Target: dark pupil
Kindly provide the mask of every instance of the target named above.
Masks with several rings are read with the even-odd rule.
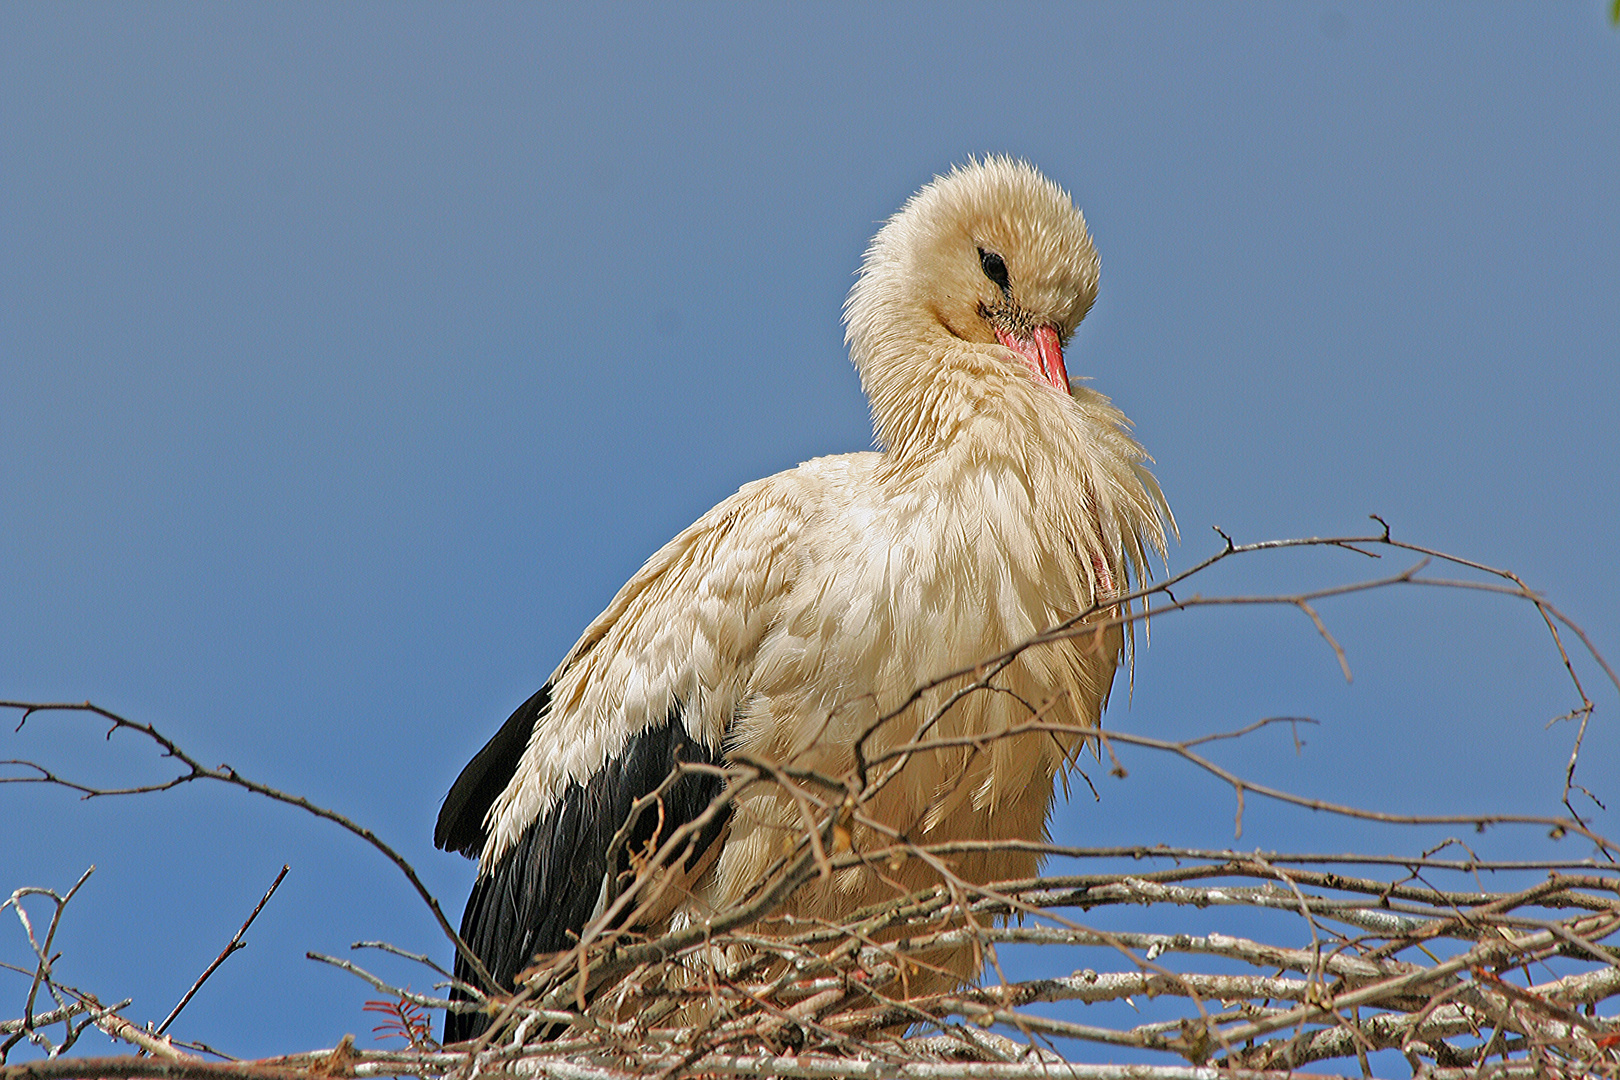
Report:
[[[1010,290],[1010,282],[1007,267],[1002,257],[998,254],[978,249],[982,269],[986,276],[1004,292]]]

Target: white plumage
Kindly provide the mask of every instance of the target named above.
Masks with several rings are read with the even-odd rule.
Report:
[[[462,933],[502,980],[561,941],[524,908],[552,908],[590,880],[573,874],[595,814],[642,794],[667,773],[679,742],[714,761],[737,754],[840,774],[852,765],[852,741],[921,684],[1002,651],[1124,590],[1153,547],[1162,553],[1170,513],[1122,414],[1097,392],[1067,383],[1061,349],[1095,299],[1099,265],[1082,217],[1062,190],[1021,161],[992,158],[962,167],[924,187],[876,236],[846,306],[847,342],[871,403],[880,451],[825,457],[745,486],[656,552],[582,635],[546,684],[473,762],[447,798],[436,839],[482,860]],[[866,810],[878,821],[923,840],[1043,837],[1054,781],[1075,741],[1028,734],[918,755]],[[1058,724],[1096,724],[1124,644],[1118,627],[1025,651],[999,680],[1014,694],[975,694],[946,712],[930,735],[993,734],[1028,718],[1030,706]],[[803,830],[800,810],[779,787],[762,783],[738,794],[719,852],[675,917],[694,920],[744,894],[782,851],[782,837]],[[930,881],[933,872],[914,862],[893,873],[857,869],[801,889],[791,904],[800,914],[831,916]],[[1022,852],[961,855],[954,868],[971,881],[1031,874],[1037,858]],[[869,754],[908,740],[959,683],[936,688],[871,739]],[[971,977],[971,956],[944,957],[958,977]],[[609,872],[602,850],[587,874]]]

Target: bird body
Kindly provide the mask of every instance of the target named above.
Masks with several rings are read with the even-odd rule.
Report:
[[[565,948],[606,897],[610,843],[631,801],[658,786],[678,760],[774,762],[837,777],[851,769],[858,739],[868,759],[926,733],[951,745],[915,755],[863,810],[866,821],[920,841],[1042,839],[1053,788],[1077,739],[1033,731],[972,745],[960,736],[996,736],[1032,717],[1076,731],[1099,722],[1124,640],[1110,603],[1162,545],[1169,512],[1121,413],[1096,391],[1068,384],[1061,348],[1094,300],[1098,263],[1082,218],[1063,192],[1025,163],[994,157],[959,169],[924,188],[876,237],[846,307],[849,346],[872,404],[880,451],[822,457],[743,487],[655,553],[581,636],[548,681],[464,771],[441,811],[436,841],[481,858],[462,933],[503,983],[540,953]],[[708,852],[664,917],[697,921],[746,895],[805,825],[801,806],[780,785],[759,783],[733,793],[729,815],[701,837]],[[847,869],[797,891],[787,910],[823,919],[937,880],[923,863]],[[906,705],[914,690],[1025,642],[1040,631],[1100,608],[1098,629],[1023,651],[996,680],[1005,693],[982,693],[939,711],[966,678],[939,683]],[[1038,859],[1027,852],[980,850],[953,858],[954,873],[982,883],[1031,875]],[[698,814],[723,784],[713,773],[683,775],[670,788],[662,835]],[[973,958],[965,949],[942,960],[953,979],[972,977]],[[869,827],[855,829],[854,845],[882,842]],[[478,1029],[452,1016],[447,1037]]]

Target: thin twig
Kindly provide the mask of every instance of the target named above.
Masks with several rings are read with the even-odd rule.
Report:
[[[156,1034],[162,1035],[204,983],[223,963],[234,952],[246,946],[241,939],[283,881],[289,871],[289,866],[284,864],[264,895],[252,910],[242,925],[216,958],[202,973],[156,1029]]]

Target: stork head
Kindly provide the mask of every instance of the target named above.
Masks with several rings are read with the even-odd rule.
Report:
[[[1069,390],[1062,348],[1095,300],[1100,265],[1083,218],[1066,193],[1027,163],[1003,156],[966,163],[924,187],[877,233],[845,306],[848,344],[875,412],[880,440],[893,447],[895,428],[912,429],[906,413],[924,409],[929,389],[954,366],[975,365],[994,382],[997,374],[1031,380],[1067,397]]]

